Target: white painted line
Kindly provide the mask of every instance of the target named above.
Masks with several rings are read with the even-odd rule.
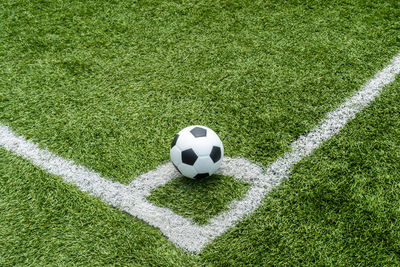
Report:
[[[103,178],[98,174],[84,167],[75,164],[73,161],[64,159],[52,153],[45,149],[41,149],[38,145],[25,139],[25,138],[16,136],[7,126],[0,125],[0,145],[7,150],[12,152],[31,162],[35,165],[52,174],[62,177],[65,181],[73,184],[79,187],[82,191],[87,192],[100,197],[104,200],[110,199],[109,203],[119,205],[122,201],[121,197],[121,192],[126,191],[126,186]]]
[[[100,198],[106,202],[127,212],[160,229],[175,244],[189,251],[200,252],[208,243],[234,225],[245,216],[251,213],[260,206],[266,194],[274,187],[280,184],[290,173],[293,166],[306,156],[310,154],[325,141],[329,139],[336,134],[360,111],[371,103],[381,92],[384,86],[392,82],[400,71],[400,54],[393,58],[392,62],[361,88],[361,90],[348,99],[337,109],[327,114],[327,118],[316,128],[292,143],[291,150],[273,163],[264,171],[262,167],[240,158],[225,158],[219,172],[250,183],[250,188],[243,199],[231,203],[228,210],[212,218],[209,224],[201,226],[196,224],[190,219],[182,217],[169,209],[155,206],[145,199],[153,189],[165,184],[179,175],[170,162],[160,166],[156,169],[138,177],[129,185],[125,185],[102,178],[99,174],[53,154],[47,150],[39,148],[36,144],[16,135],[6,126],[0,124],[0,145],[7,150],[16,154],[54,175],[61,176],[64,180],[77,186],[82,190]]]

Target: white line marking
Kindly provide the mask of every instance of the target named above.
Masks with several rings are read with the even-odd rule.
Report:
[[[284,179],[288,177],[293,166],[327,140],[336,134],[360,111],[371,103],[381,92],[384,86],[394,81],[396,76],[400,71],[400,54],[393,58],[392,62],[361,88],[361,90],[348,99],[337,109],[327,114],[327,118],[316,128],[292,143],[291,150],[278,159],[265,170],[261,167],[241,158],[234,159],[226,157],[220,168],[220,173],[251,183],[250,188],[243,199],[231,203],[228,210],[212,218],[209,224],[201,226],[196,224],[190,219],[182,217],[169,209],[155,206],[145,199],[153,189],[166,183],[179,176],[172,164],[168,163],[160,166],[154,170],[144,174],[133,180],[131,184],[125,185],[102,178],[99,174],[84,167],[77,165],[72,161],[64,159],[44,149],[39,148],[38,145],[14,134],[8,127],[0,124],[0,145],[7,150],[16,154],[54,175],[61,176],[64,180],[77,186],[82,190],[100,198],[106,202],[127,212],[160,229],[175,244],[187,250],[194,252],[199,252],[213,239],[234,225],[245,216],[251,213],[260,206],[266,194],[274,187],[280,184]]]

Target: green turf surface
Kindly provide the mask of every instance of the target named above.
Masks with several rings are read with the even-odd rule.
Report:
[[[396,81],[379,101],[368,108],[345,128],[340,135],[336,136],[311,156],[296,166],[289,180],[267,196],[263,206],[233,229],[216,240],[199,256],[190,255],[177,248],[154,228],[92,198],[13,155],[0,149],[2,161],[0,192],[0,265],[88,264],[143,265],[216,266],[260,264],[279,265],[400,265],[400,223],[397,219],[400,215],[399,206],[400,178],[399,174],[400,148],[400,82]]]
[[[204,259],[222,266],[233,265],[266,264],[270,265],[355,266],[396,266],[400,264],[400,197],[400,82],[396,81],[381,98],[345,127],[339,135],[334,137],[310,156],[296,166],[289,179],[267,196],[262,207],[232,230],[211,244],[202,255]]]
[[[40,266],[49,265],[54,266],[89,265],[93,266],[116,265],[128,265],[153,266],[168,265],[185,266],[196,265],[196,259],[183,251],[170,242],[156,229],[144,222],[140,221],[81,192],[74,187],[62,182],[60,178],[50,175],[0,148],[0,157],[2,161],[0,171],[0,266]]]
[[[395,1],[386,1],[375,4],[371,1],[336,1],[333,5],[322,2],[276,1],[250,3],[245,1],[174,2],[158,1],[145,2],[115,1],[31,1],[24,3],[4,0],[0,5],[0,50],[0,77],[1,107],[0,121],[9,125],[19,133],[47,147],[53,152],[91,168],[112,179],[127,183],[141,173],[154,168],[169,158],[167,146],[179,130],[188,125],[203,124],[215,130],[226,145],[226,155],[245,157],[267,165],[287,150],[291,142],[317,124],[327,112],[343,101],[400,50],[398,30],[399,4]]]
[[[226,210],[229,204],[233,200],[240,200],[245,194],[249,188],[250,184],[236,180],[232,177],[219,175],[215,175],[201,180],[194,180],[181,177],[172,181],[161,187],[156,188],[147,199],[156,205],[166,207],[183,216],[191,218],[199,224],[206,224],[209,219]]]
[[[224,142],[226,155],[244,157],[266,166],[287,151],[291,142],[317,125],[329,111],[335,108],[400,52],[400,3],[396,1],[266,1],[67,1],[0,1],[0,123],[8,125],[19,134],[50,149],[54,153],[90,168],[113,180],[128,183],[136,176],[153,169],[168,160],[170,143],[179,129],[192,124],[203,124],[215,130]],[[398,80],[384,92],[380,99],[361,114],[340,133],[296,167],[289,180],[270,194],[255,213],[211,243],[198,257],[178,249],[155,228],[99,201],[0,148],[0,265],[173,265],[177,266],[226,265],[400,265],[400,197],[400,142],[400,84]],[[206,181],[204,187],[193,181],[177,180],[153,191],[150,200],[203,223],[245,192],[246,186],[227,177]]]

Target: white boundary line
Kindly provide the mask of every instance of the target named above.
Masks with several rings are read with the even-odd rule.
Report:
[[[103,178],[97,173],[84,167],[77,165],[72,161],[61,158],[45,149],[41,149],[38,145],[14,134],[8,127],[0,124],[0,145],[7,150],[16,154],[54,175],[60,176],[64,180],[77,186],[83,191],[100,198],[104,201],[133,215],[160,229],[175,244],[189,251],[200,252],[208,243],[234,225],[245,216],[251,213],[260,206],[266,194],[274,187],[280,184],[290,173],[293,166],[327,140],[336,134],[360,111],[371,103],[381,92],[384,86],[394,81],[396,76],[400,71],[400,54],[393,58],[391,63],[379,72],[356,93],[335,110],[328,113],[326,119],[316,128],[292,143],[291,150],[273,163],[266,170],[242,158],[225,158],[219,172],[248,182],[252,185],[243,199],[231,203],[228,210],[216,216],[210,220],[209,224],[201,226],[196,224],[192,220],[181,216],[166,208],[158,207],[145,199],[153,189],[162,185],[179,176],[172,164],[168,163],[160,166],[154,170],[144,174],[133,180],[131,184],[125,185]]]

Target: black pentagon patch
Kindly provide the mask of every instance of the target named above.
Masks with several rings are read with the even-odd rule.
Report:
[[[205,137],[207,133],[206,129],[200,127],[196,127],[194,128],[190,131],[194,137],[198,138],[199,137]]]
[[[210,156],[214,163],[215,163],[221,159],[221,148],[216,146],[213,146],[212,150],[210,154]]]
[[[173,140],[171,144],[171,148],[173,148],[175,146],[179,136],[179,134],[177,134]]]
[[[201,173],[197,174],[194,178],[195,179],[200,179],[205,178],[209,176],[209,173]]]
[[[194,149],[188,149],[184,151],[183,151],[181,155],[182,157],[182,162],[189,165],[193,165],[196,161],[198,157],[193,150]]]

